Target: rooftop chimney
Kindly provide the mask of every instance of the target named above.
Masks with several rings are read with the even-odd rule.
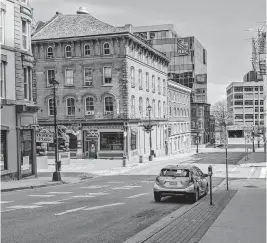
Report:
[[[85,7],[81,6],[77,11],[76,13],[79,14],[88,14],[88,12]]]
[[[125,26],[128,30],[131,34],[132,32],[132,24],[126,24]]]

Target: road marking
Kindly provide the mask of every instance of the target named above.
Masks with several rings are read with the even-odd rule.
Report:
[[[48,197],[52,197],[56,195],[29,195],[27,196],[36,197],[45,197],[43,198]]]
[[[154,181],[141,181],[141,183],[154,183]]]
[[[75,196],[72,196],[72,198],[93,198],[96,196],[88,195],[79,195]]]
[[[97,189],[111,186],[109,185],[101,185],[103,186],[99,185],[91,185],[93,186],[81,187],[83,189]]]
[[[49,192],[47,193],[54,194],[70,194],[74,192]]]
[[[125,183],[123,182],[114,181],[112,182],[107,182],[113,184]]]
[[[251,169],[249,173],[248,179],[252,178],[250,177],[253,176],[254,172],[256,169],[255,167]]]
[[[126,203],[113,203],[115,204],[110,204],[99,206],[92,207],[88,208],[83,209],[87,211],[98,209],[109,207],[121,205]]]
[[[1,201],[0,203],[2,204],[11,203],[15,201]]]
[[[79,208],[74,209],[63,211],[65,212],[54,214],[57,216],[63,215],[68,213],[75,212],[79,211],[87,207],[81,207]]]
[[[262,167],[264,168],[261,168],[261,170],[259,178],[266,178],[267,167],[266,169],[266,167]]]
[[[137,194],[129,197],[125,197],[129,199],[134,198],[140,197],[149,193],[140,193],[142,194]]]
[[[50,202],[40,202],[34,203],[32,204],[41,205],[54,205],[61,204],[61,202],[57,201],[52,201]]]
[[[10,211],[19,210],[16,208],[12,209],[10,209],[1,211],[1,213],[7,212]]]
[[[230,173],[236,170],[238,168],[236,167],[232,169]]]
[[[107,195],[111,193],[100,192],[98,193],[86,193],[86,195],[95,196]]]
[[[135,188],[139,188],[143,186],[124,186],[122,187],[111,188],[114,190],[121,190],[119,189],[127,190]]]
[[[41,207],[42,206],[34,205],[17,205],[15,206],[11,206],[6,208],[15,209],[32,209]]]

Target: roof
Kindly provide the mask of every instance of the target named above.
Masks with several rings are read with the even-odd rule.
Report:
[[[121,27],[115,27],[101,21],[89,14],[85,14],[65,15],[57,13],[54,17],[38,30],[33,34],[32,40],[40,40],[53,39],[73,37],[77,37],[94,35],[107,34],[118,33],[129,32],[129,28],[127,26]]]
[[[195,166],[193,166],[189,164],[180,164],[176,165],[168,165],[162,168],[163,169],[191,169]]]

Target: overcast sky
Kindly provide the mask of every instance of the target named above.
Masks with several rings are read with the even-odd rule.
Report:
[[[91,0],[31,0],[35,20],[47,21],[54,16],[57,11],[63,14],[75,14],[80,5],[86,7],[89,13],[107,23],[116,26],[122,26],[126,24],[131,24],[135,26],[145,25],[166,24],[174,24],[178,33],[182,36],[195,36],[207,50],[208,56],[208,103],[213,103],[226,97],[225,87],[233,81],[242,81],[244,74],[251,69],[251,40],[245,40],[257,34],[256,32],[244,30],[260,28],[266,19],[266,0],[185,0],[181,1],[175,0],[136,0],[132,1],[122,0],[99,0],[95,1]]]

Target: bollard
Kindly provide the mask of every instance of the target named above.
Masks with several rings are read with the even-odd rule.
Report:
[[[212,173],[212,168],[211,164],[208,168],[208,174],[210,178],[210,205],[214,204],[212,202],[212,177],[213,171]]]
[[[139,163],[143,163],[143,156],[141,154],[139,157]]]
[[[126,167],[126,156],[123,156],[123,167]]]

